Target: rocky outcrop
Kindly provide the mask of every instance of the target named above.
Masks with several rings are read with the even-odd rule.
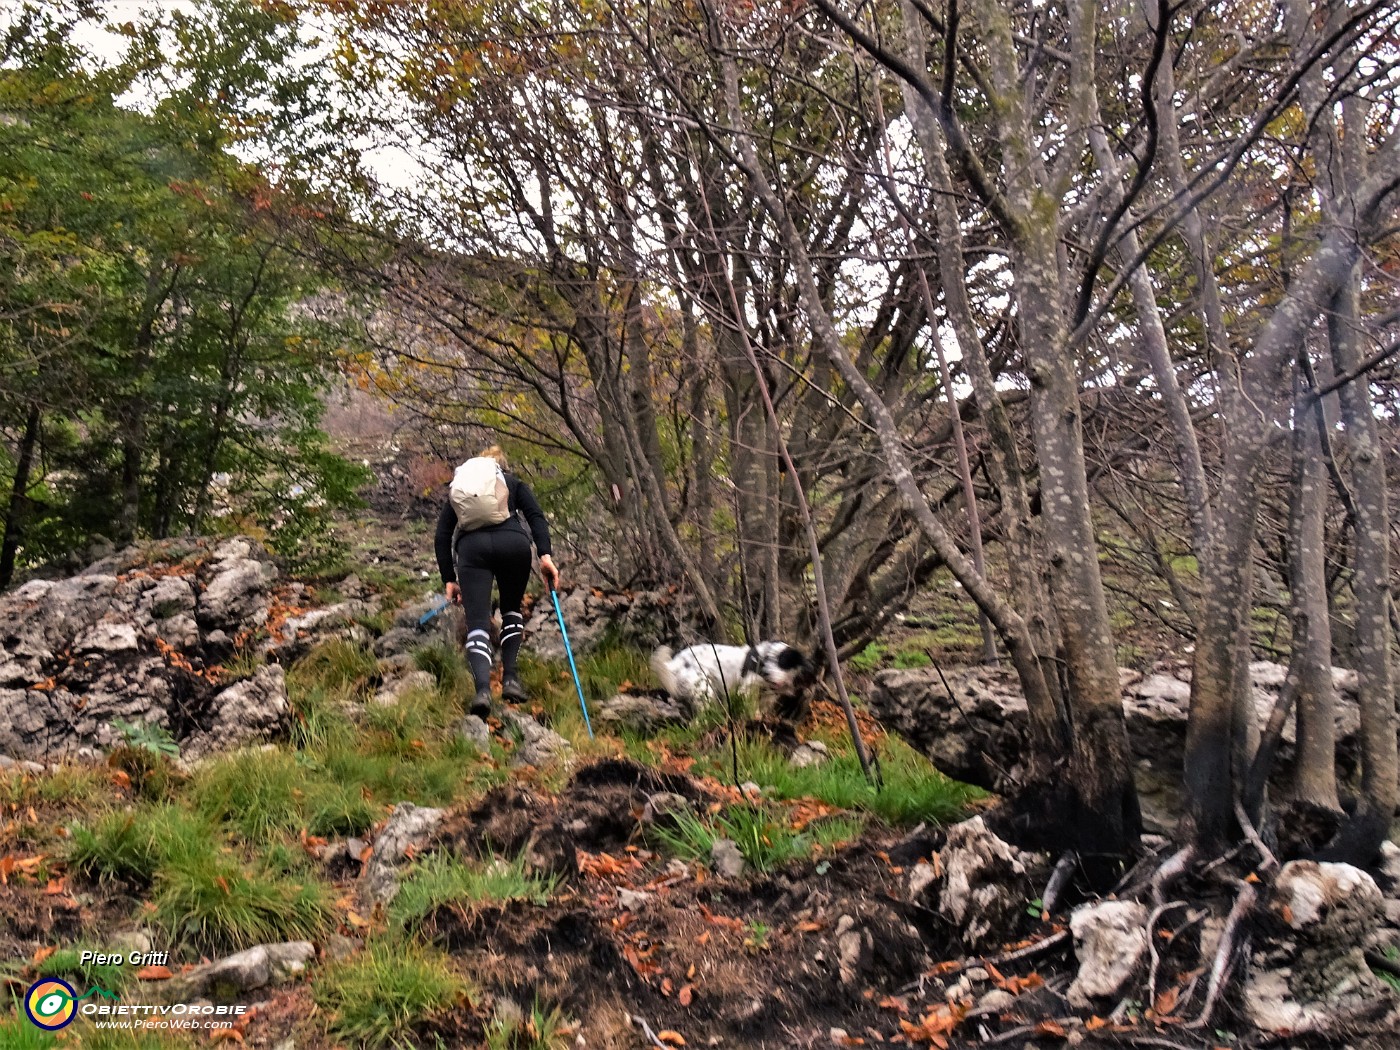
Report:
[[[946,668],[942,677],[933,669],[893,669],[876,673],[870,695],[871,708],[884,724],[896,730],[929,755],[936,766],[948,775],[993,790],[1004,790],[1021,779],[1021,759],[1028,753],[1027,708],[1014,673],[1007,668],[974,667]],[[1120,672],[1128,736],[1137,764],[1137,780],[1149,831],[1168,831],[1179,809],[1179,788],[1190,694],[1190,667],[1181,663],[1165,663],[1146,676],[1126,669]],[[1339,762],[1344,773],[1355,761],[1359,723],[1355,671],[1333,669],[1340,698],[1336,714]],[[1286,672],[1284,665],[1262,661],[1251,664],[1251,682],[1261,724],[1266,721],[1279,695]],[[1291,721],[1284,734],[1278,758],[1278,775],[1286,777],[1292,761],[1295,736]]]
[[[570,642],[576,655],[591,651],[606,639],[648,650],[687,637],[697,637],[694,626],[696,615],[692,599],[680,592],[660,591],[606,592],[594,589],[577,588],[559,596]],[[540,657],[563,659],[565,653],[552,602],[546,597],[536,602],[526,623],[527,645]]]
[[[444,819],[445,811],[404,802],[395,806],[387,822],[374,838],[372,852],[361,878],[360,899],[370,909],[376,904],[388,904],[399,890],[399,868],[413,853],[429,842]]]
[[[978,950],[999,942],[1016,923],[1038,891],[1033,887],[1049,864],[1043,855],[1024,852],[995,835],[980,816],[952,826],[948,831],[946,844],[941,854],[944,879],[937,907],[940,914],[960,933],[963,944],[970,950]]]
[[[49,762],[65,757],[91,757],[122,741],[116,722],[157,725],[172,733],[188,760],[271,736],[285,728],[288,707],[282,667],[322,639],[365,629],[356,622],[378,610],[374,601],[352,600],[324,609],[311,608],[306,587],[280,581],[277,568],[260,545],[244,537],[218,541],[193,540],[152,544],[111,554],[70,579],[31,581],[0,598],[0,756]],[[269,662],[241,681],[232,678],[219,666],[236,653],[261,653]]]
[[[257,946],[194,968],[169,983],[164,990],[167,997],[174,1000],[204,997],[219,999],[236,998],[242,994],[287,981],[302,973],[315,956],[316,950],[312,942],[298,941]]]
[[[1363,950],[1373,932],[1385,922],[1384,898],[1369,874],[1347,864],[1294,861],[1281,868],[1268,896],[1262,947],[1253,953],[1243,997],[1246,1016],[1255,1027],[1270,1033],[1290,1034],[1340,1032],[1388,1013],[1393,1015],[1400,1003],[1394,991],[1370,971]]]

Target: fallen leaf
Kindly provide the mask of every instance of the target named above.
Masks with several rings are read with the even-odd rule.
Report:
[[[1157,1015],[1163,1017],[1173,1013],[1179,1002],[1179,992],[1177,988],[1173,987],[1165,990],[1158,995],[1154,1003],[1154,1010]]]
[[[162,965],[153,965],[140,968],[135,975],[137,979],[151,981],[169,979],[174,976],[169,967]]]
[[[38,948],[34,953],[31,960],[34,965],[38,965],[56,952],[57,948],[52,946]]]
[[[65,879],[61,877],[60,878],[50,879],[45,888],[44,892],[46,895],[55,896],[66,893]]]
[[[210,1031],[209,1042],[224,1041],[233,1042],[241,1044],[245,1041],[242,1034],[239,1030],[233,1028],[223,1028]]]
[[[657,1039],[662,1042],[675,1046],[682,1047],[686,1045],[686,1040],[680,1033],[670,1029],[666,1029],[657,1033]]]
[[[1064,1027],[1055,1021],[1046,1020],[1040,1022],[1036,1025],[1034,1030],[1035,1034],[1053,1036],[1062,1038],[1066,1036],[1066,1031]],[[1087,1023],[1085,1027],[1090,1027]]]
[[[683,1007],[689,1007],[693,1000],[694,992],[692,984],[686,984],[680,990],[678,994],[678,1000]]]

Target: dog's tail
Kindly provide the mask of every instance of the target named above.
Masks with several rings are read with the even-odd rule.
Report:
[[[652,654],[650,660],[650,667],[658,682],[667,693],[674,698],[678,697],[678,692],[674,675],[670,667],[670,662],[674,654],[671,648],[666,646],[660,646]]]

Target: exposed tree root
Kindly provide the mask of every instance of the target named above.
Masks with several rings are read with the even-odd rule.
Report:
[[[1205,1001],[1200,1016],[1186,1027],[1194,1029],[1208,1025],[1224,987],[1233,958],[1237,934],[1241,925],[1253,906],[1257,895],[1253,885],[1242,880],[1236,880],[1238,894],[1226,921],[1212,965]]]
[[[1048,915],[1053,912],[1074,871],[1077,857],[1074,851],[1066,851],[1059,859],[1050,877],[1042,896],[1042,914]]]

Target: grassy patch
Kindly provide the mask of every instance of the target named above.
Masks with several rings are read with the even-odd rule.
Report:
[[[100,768],[82,765],[61,765],[50,772],[34,774],[13,771],[0,774],[0,803],[15,806],[58,803],[79,805],[110,796],[112,789],[110,777]]]
[[[740,776],[756,781],[775,797],[785,799],[814,798],[839,808],[873,814],[896,826],[921,822],[947,823],[962,817],[969,802],[981,795],[976,789],[944,777],[919,753],[895,737],[887,738],[879,760],[884,780],[883,789],[877,790],[866,780],[853,753],[833,750],[833,757],[827,762],[799,768],[791,765],[782,753],[761,741],[746,741],[739,749]],[[698,767],[723,779],[727,777],[728,755],[702,755]]]
[[[544,876],[528,872],[523,857],[510,861],[496,857],[488,861],[467,863],[450,854],[432,854],[410,870],[389,909],[391,923],[401,928],[409,928],[420,922],[439,907],[450,904],[471,905],[522,900],[543,905],[557,888],[560,880],[555,876]]]
[[[266,656],[251,645],[235,652],[234,656],[222,665],[221,683],[226,684],[253,677],[266,663]]]
[[[370,944],[366,950],[325,970],[311,987],[314,1000],[325,1016],[328,1030],[333,1039],[355,1047],[416,1046],[414,1031],[457,1005],[470,993],[467,985],[452,967],[449,957],[402,940],[381,940]]]
[[[830,852],[838,845],[858,837],[865,822],[858,816],[832,818],[811,824],[801,832],[787,823],[782,813],[757,804],[732,805],[713,817],[703,818],[689,811],[675,812],[672,826],[658,826],[653,833],[668,852],[684,859],[708,863],[714,842],[721,837],[734,842],[749,865],[757,871],[766,872],[813,853]]]
[[[529,1013],[518,1021],[502,1018],[493,1019],[486,1027],[485,1050],[557,1050],[572,1045],[569,1038],[576,1029],[576,1024],[568,1020],[558,1006],[546,1010],[536,999]]]
[[[290,673],[289,690],[292,682],[307,688],[318,686],[330,692],[352,692],[364,687],[378,671],[378,662],[372,652],[360,645],[341,639],[335,639],[320,644],[295,664]]]
[[[347,743],[355,738],[355,730],[344,708],[344,696],[321,685],[311,684],[290,676],[287,683],[289,705],[292,713],[290,741],[295,748],[309,750]]]
[[[110,1050],[182,1050],[196,1045],[189,1036],[149,1031],[98,1029],[82,1019],[54,1035],[43,1031],[19,1015],[7,1017],[0,1017],[0,1046],[7,1050]]]
[[[457,650],[455,646],[443,641],[418,648],[413,655],[416,668],[431,673],[437,681],[440,690],[449,696],[462,696],[471,683],[464,657]]]
[[[280,877],[268,871],[246,869],[228,852],[218,852],[179,860],[159,868],[154,883],[151,919],[173,939],[210,954],[241,950],[256,944],[299,939],[312,939],[323,929],[330,916],[329,898],[324,888],[314,880]]]
[[[149,886],[162,864],[204,856],[218,847],[212,827],[177,806],[163,805],[139,809],[110,812],[97,817],[93,822],[73,825],[67,852],[69,867],[79,877],[100,883],[121,882],[137,886]]]
[[[301,826],[301,802],[306,773],[293,754],[278,750],[244,749],[222,757],[204,766],[195,777],[191,797],[194,807],[209,819],[230,824],[246,841],[259,843]]]
[[[75,948],[62,948],[45,959],[37,968],[37,977],[59,978],[68,981],[81,994],[94,985],[112,992],[118,992],[128,985],[133,978],[132,968],[123,963],[115,964],[82,963],[82,951]]]

